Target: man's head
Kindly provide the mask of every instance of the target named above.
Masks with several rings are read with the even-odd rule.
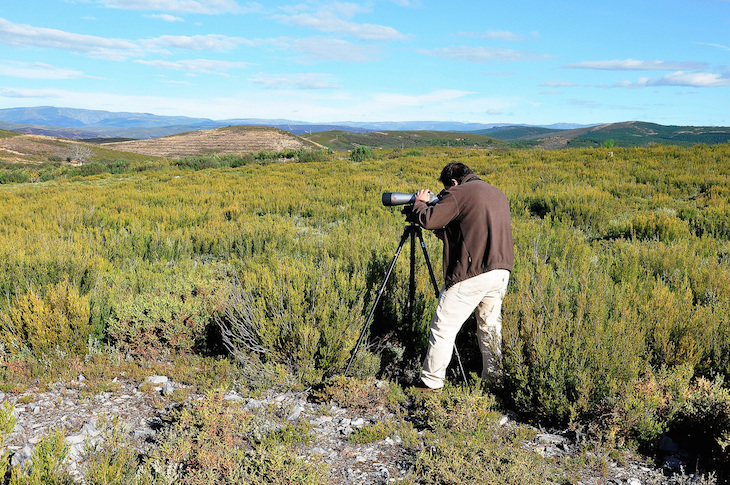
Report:
[[[458,162],[453,162],[448,164],[443,168],[439,179],[445,187],[452,187],[450,186],[461,184],[466,177],[474,173],[469,167],[462,163]]]

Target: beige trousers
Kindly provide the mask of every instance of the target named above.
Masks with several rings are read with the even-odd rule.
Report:
[[[493,270],[455,284],[446,291],[442,288],[435,313],[430,326],[429,346],[422,366],[421,379],[426,386],[434,389],[443,387],[446,375],[446,370],[452,358],[456,336],[469,315],[476,310],[478,344],[482,355],[482,380],[493,381],[502,376],[501,338],[502,323],[501,312],[502,302],[506,291],[510,274],[509,270]]]

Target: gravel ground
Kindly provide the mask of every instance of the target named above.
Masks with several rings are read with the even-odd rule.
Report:
[[[11,455],[11,464],[16,466],[28,460],[40,439],[52,430],[63,430],[69,446],[68,468],[78,482],[83,483],[84,448],[103,439],[99,428],[101,420],[116,416],[142,453],[148,452],[154,444],[154,435],[163,423],[163,418],[179,405],[169,397],[180,387],[165,376],[150,376],[145,384],[117,380],[112,391],[89,395],[82,375],[75,383],[56,383],[43,391],[29,390],[21,394],[0,394],[0,401],[6,401],[14,407],[17,425],[5,444]],[[418,483],[414,468],[414,456],[397,436],[366,444],[349,443],[347,437],[358,429],[389,417],[389,411],[382,407],[363,411],[312,402],[309,392],[270,393],[257,398],[245,397],[229,390],[224,399],[240,402],[252,410],[262,406],[277,409],[275,413],[283,423],[308,423],[315,438],[301,451],[302,456],[316,458],[330,467],[330,484],[376,484],[395,483],[405,480]],[[662,469],[645,462],[631,461],[622,465],[610,461],[601,476],[584,476],[578,484],[644,484],[679,483],[677,479],[667,478]],[[540,431],[532,441],[524,443],[525,448],[546,457],[560,457],[576,453],[578,448],[568,432],[544,432]],[[501,427],[517,426],[517,415],[509,413],[500,420]],[[681,466],[681,457],[670,458],[663,468]],[[188,400],[203,399],[200,395],[190,394]],[[387,385],[376,381],[375,385]]]

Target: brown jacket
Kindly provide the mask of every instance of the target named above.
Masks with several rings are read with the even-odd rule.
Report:
[[[475,174],[467,176],[461,184],[450,187],[442,193],[441,199],[434,205],[430,206],[418,200],[414,203],[413,214],[416,220],[423,228],[431,230],[444,229],[444,241],[443,260],[444,282],[446,289],[456,283],[491,270],[502,269],[513,271],[514,253],[509,204],[507,197],[501,190],[479,179]]]

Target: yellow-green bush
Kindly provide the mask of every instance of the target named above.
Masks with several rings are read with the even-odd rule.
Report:
[[[378,158],[354,162],[344,157],[320,162],[259,164],[196,171],[168,169],[0,187],[0,295],[18,295],[0,299],[0,311],[7,319],[32,287],[36,299],[45,301],[48,289],[65,281],[89,302],[90,319],[96,332],[129,349],[169,345],[172,350],[211,348],[199,326],[213,315],[212,307],[229,308],[228,289],[249,296],[263,358],[276,366],[297,367],[299,375],[313,380],[339,371],[368,308],[395,249],[405,221],[398,208],[383,208],[379,196],[386,191],[412,192],[423,186],[438,190],[437,174],[448,161],[464,160],[486,180],[504,190],[511,202],[517,258],[504,308],[504,344],[508,397],[520,410],[551,422],[592,418],[600,407],[619,402],[651,369],[689,365],[696,376],[730,375],[730,244],[727,220],[730,189],[730,144],[692,147],[615,148],[612,158],[603,150],[476,150],[461,148],[424,148],[415,153],[381,151]],[[407,246],[374,316],[366,347],[391,375],[409,379],[416,375],[435,301],[421,253],[417,254],[414,322],[407,320]],[[426,243],[440,281],[440,243],[427,233]],[[220,299],[200,296],[194,284],[224,297]],[[475,344],[469,340],[465,355],[475,354]],[[480,371],[475,361],[467,371]]]
[[[81,296],[76,288],[72,287],[65,281],[48,288],[44,296],[33,290],[13,298],[8,310],[0,314],[0,324],[2,328],[1,340],[8,352],[15,354],[26,346],[33,352],[39,355],[57,349],[78,354],[85,353],[92,328],[90,321],[89,297]]]
[[[222,306],[228,295],[228,281],[221,269],[204,265],[188,265],[174,270],[158,266],[158,272],[137,272],[135,282],[126,281],[116,282],[120,287],[111,287],[111,294],[118,298],[110,304],[111,308],[108,323],[108,337],[122,349],[143,354],[157,355],[167,352],[188,352],[205,350],[207,333],[214,322],[214,316],[222,310]]]
[[[243,265],[224,319],[220,319],[227,345],[242,358],[248,353],[256,353],[263,359],[283,363],[306,381],[317,382],[325,375],[330,375],[343,370],[364,323],[363,306],[364,275],[362,270],[347,263],[340,263],[329,258],[318,262],[304,261],[286,257],[269,257]]]

